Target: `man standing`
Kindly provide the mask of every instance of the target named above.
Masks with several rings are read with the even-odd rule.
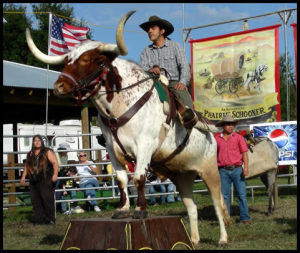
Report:
[[[149,21],[140,25],[141,28],[148,33],[148,37],[153,43],[145,48],[142,52],[140,58],[140,64],[144,70],[149,72],[156,76],[161,74],[161,69],[165,69],[167,72],[167,77],[169,81],[169,90],[177,96],[186,108],[182,115],[182,119],[186,128],[191,128],[196,124],[198,119],[193,110],[193,102],[187,88],[187,85],[191,77],[188,61],[182,48],[178,42],[171,41],[167,36],[171,34],[174,30],[173,25],[166,20],[161,19],[156,16],[150,16]]]
[[[248,149],[244,139],[241,135],[233,132],[234,128],[238,121],[233,120],[232,116],[228,114],[224,116],[222,120],[216,123],[216,127],[222,127],[223,131],[219,134],[215,136],[217,144],[217,162],[221,179],[221,188],[227,207],[230,216],[230,202],[231,184],[232,182],[237,193],[237,198],[239,206],[240,212],[240,221],[246,224],[250,224],[250,219],[248,211],[247,199],[246,184],[245,178],[248,174],[248,157],[247,153]],[[244,167],[241,166],[244,164]]]

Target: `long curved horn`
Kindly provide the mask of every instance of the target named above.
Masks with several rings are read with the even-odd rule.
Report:
[[[67,54],[62,55],[58,56],[49,56],[41,52],[35,45],[33,41],[31,36],[30,31],[27,27],[26,29],[26,40],[29,48],[33,55],[39,60],[47,64],[51,64],[56,65],[62,63],[67,55]]]
[[[137,11],[135,10],[133,10],[124,15],[120,21],[119,22],[116,33],[116,41],[117,45],[111,44],[101,44],[98,48],[99,51],[104,52],[111,52],[120,55],[124,56],[127,55],[128,52],[124,41],[123,34],[125,24],[131,15]]]
[[[116,32],[116,40],[118,47],[120,51],[120,55],[124,56],[127,55],[128,52],[125,44],[123,36],[123,32],[125,24],[131,15],[137,11],[135,10],[129,12],[125,15],[123,17],[120,21]]]

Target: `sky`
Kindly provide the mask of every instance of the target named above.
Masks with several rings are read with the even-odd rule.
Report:
[[[149,17],[155,15],[172,23],[176,30],[169,36],[171,40],[179,42],[185,50],[186,55],[190,64],[191,55],[190,48],[191,43],[187,43],[190,39],[194,40],[233,33],[242,31],[243,21],[229,23],[195,29],[191,31],[185,43],[184,40],[183,28],[188,28],[228,21],[247,18],[289,9],[297,8],[297,3],[247,3],[245,4],[235,3],[165,3],[69,3],[74,9],[74,13],[77,20],[83,18],[92,32],[92,39],[106,43],[115,43],[116,28],[120,19],[129,11],[137,10],[128,20],[125,26],[124,38],[128,51],[128,55],[119,57],[139,62],[141,52],[147,45],[151,44],[146,33],[138,26],[149,20]],[[281,24],[279,31],[279,51],[280,55],[285,53],[284,23],[278,14],[275,14],[267,16],[248,20],[249,30],[253,29]],[[293,31],[290,23],[297,23],[297,11],[293,11],[291,16],[288,21],[286,28],[287,36],[287,49],[294,60],[294,52]],[[31,11],[30,3],[28,4],[27,12]]]

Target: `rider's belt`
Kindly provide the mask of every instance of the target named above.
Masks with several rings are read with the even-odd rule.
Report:
[[[222,169],[230,170],[230,171],[238,167],[241,167],[241,165],[231,165],[227,166],[220,166],[217,168]]]

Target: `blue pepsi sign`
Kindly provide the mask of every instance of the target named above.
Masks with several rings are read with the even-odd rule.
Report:
[[[288,122],[282,122],[266,123],[256,124],[250,125],[250,129],[254,130],[253,137],[256,138],[262,136],[268,137],[271,140],[278,146],[279,150],[279,165],[284,165],[297,164],[297,121],[290,121]]]

